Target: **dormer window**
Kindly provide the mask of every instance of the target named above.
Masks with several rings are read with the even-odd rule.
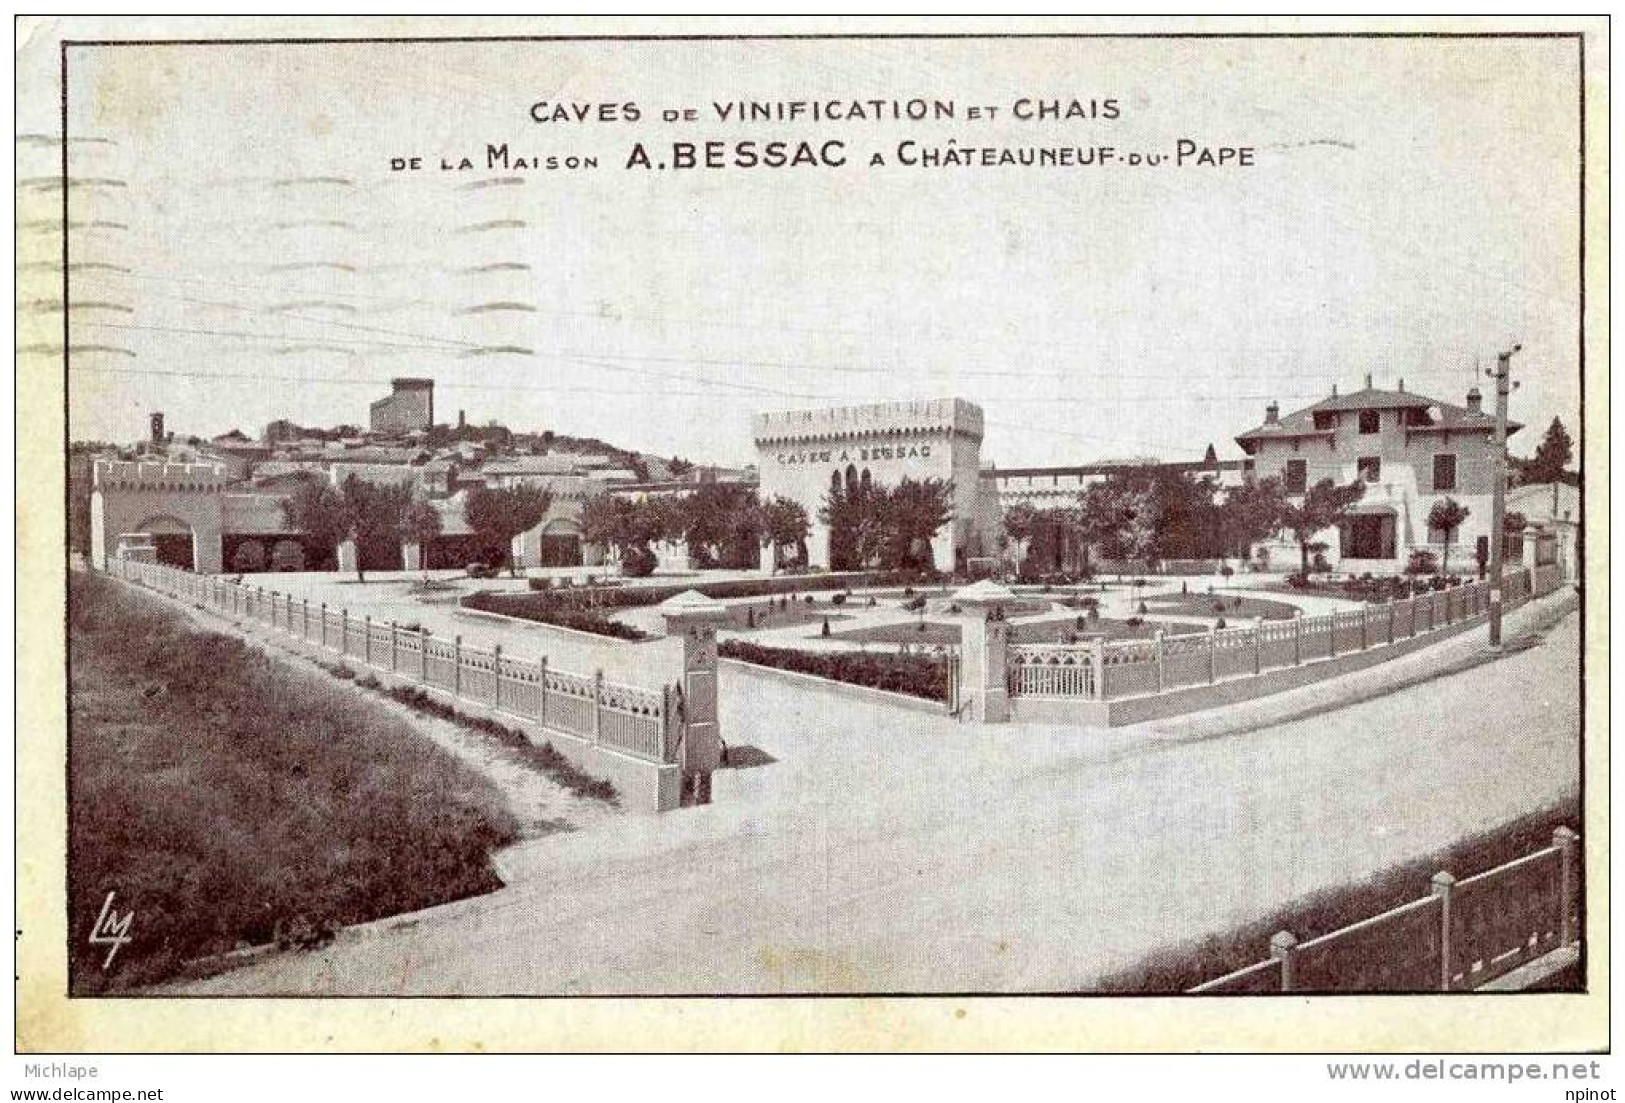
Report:
[[[1380,432],[1380,411],[1374,410],[1362,410],[1359,414],[1358,432],[1365,435],[1376,434]]]
[[[1336,411],[1316,411],[1313,415],[1313,426],[1318,431],[1335,429],[1337,422]]]

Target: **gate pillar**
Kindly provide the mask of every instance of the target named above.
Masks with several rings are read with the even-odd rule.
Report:
[[[1005,723],[1011,719],[1007,670],[1010,626],[1005,617],[1005,609],[1016,597],[1010,590],[990,580],[984,580],[954,592],[951,600],[961,608],[961,682],[972,720],[988,723]]]
[[[679,641],[680,675],[683,697],[685,731],[680,760],[685,801],[702,804],[710,802],[711,775],[720,763],[721,740],[717,688],[717,627],[728,619],[724,605],[691,589],[662,602],[659,609],[665,621],[668,638]]]

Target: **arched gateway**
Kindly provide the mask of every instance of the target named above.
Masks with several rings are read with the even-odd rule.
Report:
[[[143,533],[152,535],[158,559],[205,573],[218,573],[222,568],[222,490],[228,478],[224,464],[139,462],[99,462],[94,465],[91,511],[91,560],[96,569],[104,569],[121,535]]]

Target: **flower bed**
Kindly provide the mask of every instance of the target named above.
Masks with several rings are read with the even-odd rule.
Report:
[[[719,645],[719,656],[754,664],[936,701],[946,700],[948,685],[947,664],[943,661],[920,656],[859,653],[823,653],[763,646],[729,639]]]
[[[634,626],[613,619],[600,609],[561,600],[533,600],[551,596],[543,594],[505,594],[489,591],[480,591],[463,599],[461,603],[466,608],[524,619],[603,636],[633,641],[651,639],[650,634]]]

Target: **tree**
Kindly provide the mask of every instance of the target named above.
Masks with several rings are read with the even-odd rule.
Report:
[[[609,493],[602,493],[585,502],[580,521],[584,541],[606,548],[624,552],[631,539],[633,503],[629,500]]]
[[[850,487],[843,482],[833,482],[819,511],[819,520],[830,528],[830,566],[837,570],[861,569],[878,561],[884,541],[883,520],[887,505],[885,492],[872,484],[858,483]]]
[[[919,480],[906,477],[888,491],[877,492],[884,496],[884,511],[881,516],[881,554],[883,565],[888,569],[929,569],[932,565],[931,541],[952,518],[952,484],[946,480],[930,477]]]
[[[691,558],[699,564],[738,567],[753,566],[758,560],[762,523],[755,494],[749,486],[737,483],[707,483],[701,485],[684,503],[684,534]]]
[[[1349,509],[1364,496],[1365,484],[1359,479],[1346,486],[1339,486],[1329,477],[1309,488],[1299,505],[1288,504],[1282,514],[1282,525],[1293,534],[1300,546],[1301,568],[1304,575],[1309,574],[1310,546],[1319,531],[1339,525],[1346,519]]]
[[[1253,545],[1272,536],[1281,529],[1283,516],[1288,505],[1282,481],[1279,477],[1272,476],[1262,479],[1249,480],[1232,489],[1219,509],[1219,526],[1224,550],[1237,549],[1239,555],[1248,556]]]
[[[488,543],[502,546],[511,577],[517,575],[511,549],[513,539],[541,523],[550,511],[553,499],[549,489],[528,484],[504,488],[478,487],[468,492],[464,506],[465,520],[474,533]]]
[[[303,533],[309,544],[322,550],[324,556],[331,555],[339,544],[350,538],[353,527],[348,504],[343,494],[328,482],[313,476],[302,481],[283,503],[283,509],[289,528]]]
[[[1428,529],[1442,533],[1444,550],[1442,560],[1442,572],[1448,575],[1450,550],[1456,534],[1460,526],[1470,514],[1470,509],[1449,496],[1434,502],[1427,518]]]
[[[418,546],[420,568],[426,578],[430,566],[429,553],[432,542],[441,534],[443,525],[440,513],[426,501],[414,497],[408,504],[402,520],[402,538],[405,543],[414,544]]]
[[[1155,543],[1158,519],[1157,496],[1148,482],[1120,475],[1113,475],[1086,489],[1080,497],[1080,523],[1084,538],[1088,543],[1099,545],[1106,557],[1135,560],[1147,558]]]
[[[1018,502],[1004,510],[1002,525],[1005,536],[1011,541],[1024,542],[1032,538],[1038,511],[1031,504]]]
[[[231,569],[236,573],[242,574],[262,571],[266,568],[267,557],[264,545],[259,540],[246,540],[238,545],[232,556]]]
[[[809,518],[806,509],[797,501],[778,495],[761,505],[761,514],[763,537],[772,549],[772,563],[776,570],[781,564],[781,551],[787,547],[796,547],[796,561],[806,562],[806,539],[810,532]]]
[[[344,542],[351,542],[357,547],[357,579],[364,582],[363,548],[383,543],[399,543],[414,496],[410,485],[378,485],[350,474],[338,488],[315,478],[304,481],[284,503],[284,512],[291,526],[304,532],[310,542],[325,549],[331,549]]]
[[[403,540],[407,514],[414,501],[413,487],[408,484],[387,485],[372,483],[351,475],[344,480],[340,487],[351,521],[350,539],[355,543],[358,580],[365,580],[362,567],[367,549],[382,545],[398,549]]]
[[[1573,440],[1559,418],[1554,417],[1532,459],[1523,464],[1522,483],[1556,483],[1561,481],[1567,468],[1573,457]]]

